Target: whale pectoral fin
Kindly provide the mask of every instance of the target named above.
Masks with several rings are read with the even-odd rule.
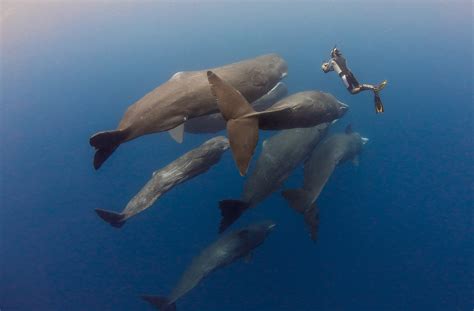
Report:
[[[142,295],[141,298],[151,304],[159,310],[162,311],[176,311],[176,304],[174,303],[169,304],[169,299],[165,297],[154,296],[148,295]]]
[[[253,256],[252,252],[250,252],[246,254],[244,258],[244,262],[248,264],[249,263],[251,262]]]
[[[241,175],[244,176],[247,172],[251,158],[255,150],[258,140],[258,119],[254,117],[238,119],[229,120],[227,123],[227,129],[230,145],[234,159]]]
[[[181,124],[174,128],[168,131],[168,132],[172,138],[174,140],[178,143],[182,143],[184,139],[184,123],[181,123]]]

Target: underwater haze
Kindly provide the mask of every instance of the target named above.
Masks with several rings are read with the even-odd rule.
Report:
[[[150,178],[152,173],[213,136],[186,134],[182,144],[175,143],[167,133],[147,135],[126,143],[96,172],[91,165],[94,151],[87,140],[97,131],[115,128],[127,107],[177,72],[210,68],[268,53],[278,53],[288,62],[289,74],[284,80],[290,93],[308,90],[328,91],[351,108],[331,129],[332,133],[342,132],[347,124],[368,139],[357,166],[347,163],[337,168],[318,200],[321,224],[316,244],[309,237],[301,216],[292,211],[278,190],[232,225],[232,230],[269,218],[278,224],[248,264],[241,260],[212,274],[177,303],[177,310],[259,310],[263,311],[364,310],[471,310],[474,306],[473,122],[472,1],[168,1],[160,2],[65,1],[43,2],[1,1],[1,5],[0,266],[0,310],[153,310],[139,295],[168,295],[194,256],[217,238],[220,199],[239,198],[245,179],[239,175],[230,152],[226,152],[219,163],[206,173],[178,186],[158,200],[155,205],[116,230],[96,216],[95,207],[119,212]],[[349,94],[336,74],[323,74],[321,66],[336,43],[360,82],[377,83],[387,78],[388,84],[381,94],[386,113],[375,115],[372,93]],[[294,189],[303,183],[303,168],[299,166],[283,186]],[[263,130],[249,173],[254,168],[263,140],[276,133]]]

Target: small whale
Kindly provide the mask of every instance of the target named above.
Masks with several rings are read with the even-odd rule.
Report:
[[[304,168],[304,183],[302,189],[289,189],[282,192],[283,197],[289,202],[290,206],[298,212],[304,215],[305,221],[310,230],[310,235],[313,240],[317,240],[317,231],[319,223],[319,210],[315,203],[320,194],[333,172],[336,166],[351,159],[357,166],[358,155],[361,151],[363,146],[369,139],[361,137],[359,133],[353,132],[350,124],[346,129],[345,134],[336,134],[329,137],[315,148],[310,157],[306,162]]]
[[[208,170],[219,161],[222,155],[229,147],[228,139],[222,136],[218,136],[207,141],[197,148],[193,149],[169,164],[165,167],[153,173],[152,177],[138,193],[129,202],[122,212],[118,213],[101,209],[95,209],[96,213],[105,221],[109,223],[114,227],[118,228],[122,227],[126,220],[150,207],[155,203],[157,199],[177,185],[206,172]]]
[[[240,200],[223,200],[219,202],[219,207],[222,215],[219,232],[223,232],[245,212],[250,207],[254,207],[279,188],[295,168],[306,159],[314,148],[326,135],[331,123],[324,123],[314,127],[308,128],[298,128],[281,131],[267,140],[263,142],[262,150],[256,162],[255,168],[245,182],[243,192]]]
[[[228,136],[233,156],[239,171],[242,176],[247,173],[248,167],[258,141],[258,128],[265,130],[277,130],[310,127],[329,122],[342,117],[348,111],[348,106],[340,102],[331,94],[313,91],[300,92],[289,96],[281,100],[263,112],[256,112],[240,92],[212,71],[207,71],[208,78],[212,93],[217,98],[217,105],[227,123],[226,124]]]
[[[177,140],[182,140],[184,128],[183,123],[187,120],[219,111],[215,99],[210,90],[206,75],[207,70],[180,72],[175,74],[166,82],[159,86],[129,107],[125,113],[116,130],[100,132],[93,135],[89,142],[96,150],[94,158],[94,168],[99,169],[102,165],[116,149],[120,145],[143,135],[172,130],[170,134]],[[212,69],[227,80],[231,85],[239,90],[248,101],[253,102],[271,90],[287,73],[288,68],[285,60],[275,54],[270,54]]]
[[[191,119],[187,121],[184,126],[184,131],[190,133],[198,134],[205,133],[215,133],[222,130],[226,129],[226,123],[222,116],[223,115],[219,112],[207,115]],[[274,104],[279,100],[287,96],[288,92],[288,88],[283,82],[279,82],[266,94],[252,103],[254,110],[259,111],[263,111],[265,110]]]
[[[216,241],[207,247],[196,257],[192,261],[192,262],[182,275],[180,280],[168,297],[151,296],[145,295],[141,297],[153,305],[153,306],[162,311],[172,311],[176,310],[176,301],[182,297],[197,285],[204,278],[217,269],[226,266],[243,257],[250,258],[252,250],[262,244],[268,235],[275,227],[275,223],[271,221],[266,221],[261,223],[250,225],[246,227],[229,234],[222,236]]]

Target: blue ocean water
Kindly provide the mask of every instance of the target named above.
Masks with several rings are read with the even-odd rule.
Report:
[[[289,63],[289,75],[285,80],[291,92],[313,89],[329,92],[350,106],[350,112],[331,130],[338,133],[348,124],[371,140],[365,147],[358,168],[346,163],[338,168],[317,202],[322,213],[318,243],[309,240],[300,215],[289,209],[278,192],[240,219],[234,228],[271,217],[279,225],[262,246],[256,250],[251,263],[238,262],[213,274],[178,303],[178,310],[467,310],[474,308],[473,124],[472,1],[431,2],[335,1],[317,2],[250,1],[210,2],[31,2],[1,1],[1,70],[0,304],[0,310],[151,310],[150,306],[137,297],[141,294],[168,294],[189,262],[201,249],[216,239],[220,215],[216,203],[224,198],[238,198],[244,181],[238,174],[229,151],[208,173],[181,185],[163,196],[154,207],[133,218],[119,231],[102,222],[94,212],[94,207],[120,211],[155,171],[206,140],[212,135],[186,135],[184,144],[175,144],[166,133],[145,136],[123,145],[98,172],[92,168],[93,149],[87,144],[90,135],[100,130],[113,129],[128,106],[178,71],[208,68],[271,52],[281,54]],[[350,95],[335,74],[324,75],[319,68],[337,43],[360,82],[390,81],[381,95],[387,112],[375,116],[371,94]],[[296,187],[302,183],[303,170],[298,168],[284,186]],[[264,132],[261,139],[274,133]]]

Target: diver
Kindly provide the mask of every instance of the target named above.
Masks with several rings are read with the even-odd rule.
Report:
[[[334,47],[331,52],[331,58],[329,61],[322,64],[322,69],[324,73],[328,73],[330,71],[335,71],[341,78],[348,90],[352,94],[357,94],[362,91],[369,90],[373,91],[374,95],[375,107],[376,113],[383,113],[384,109],[379,93],[387,84],[387,80],[385,80],[377,86],[369,84],[360,84],[347,66],[346,60],[338,49]]]

